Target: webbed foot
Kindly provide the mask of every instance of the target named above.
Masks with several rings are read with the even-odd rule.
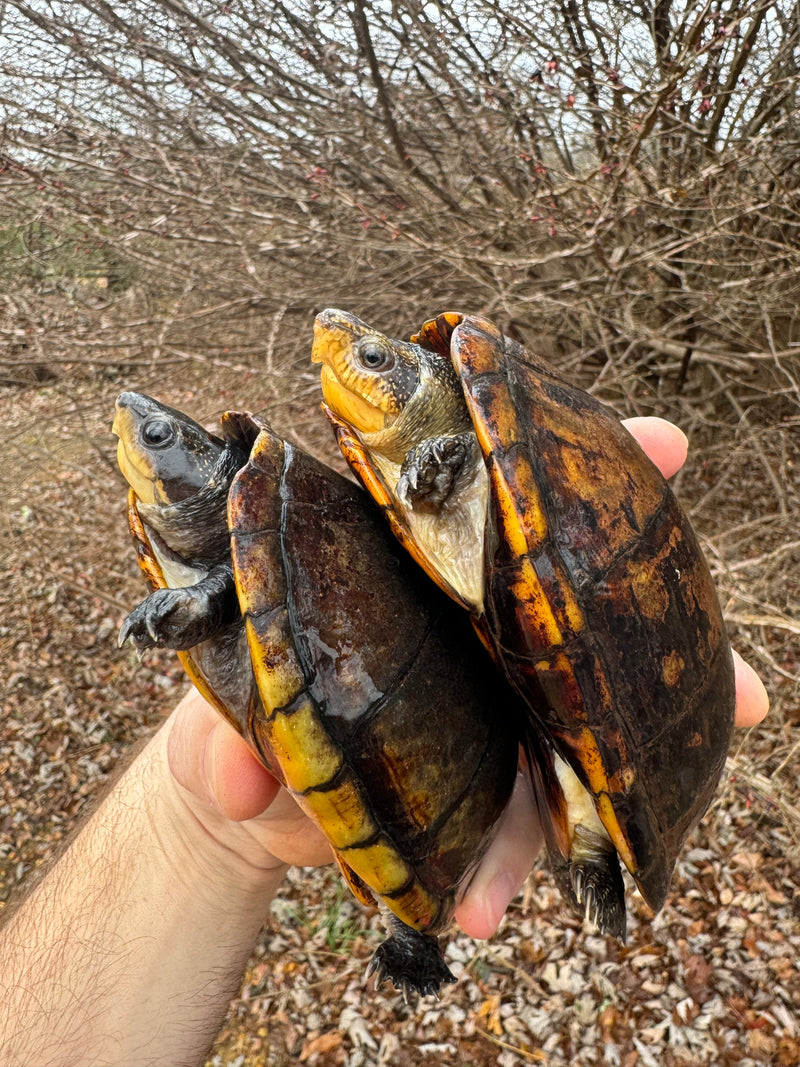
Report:
[[[443,958],[437,937],[420,933],[393,917],[390,921],[393,933],[375,952],[367,968],[366,977],[376,975],[376,988],[389,979],[407,1002],[410,994],[438,996],[441,985],[455,983],[456,979]]]
[[[410,450],[404,459],[396,489],[398,496],[403,504],[419,511],[438,511],[451,494],[461,473],[473,458],[477,449],[474,433],[465,432],[457,435],[428,438]]]

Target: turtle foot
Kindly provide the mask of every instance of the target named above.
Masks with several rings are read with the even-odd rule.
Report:
[[[186,589],[159,589],[138,605],[125,619],[118,637],[118,644],[120,648],[129,640],[139,653],[148,648],[165,646],[174,649],[191,648],[202,640],[208,627],[201,611],[197,612],[197,601]]]
[[[139,653],[151,647],[167,647],[178,651],[191,648],[223,631],[239,615],[231,564],[222,564],[213,568],[196,584],[183,587],[158,589],[133,609],[123,623],[118,638],[119,648],[129,640]]]
[[[585,920],[594,924],[601,933],[611,935],[624,943],[626,939],[626,909],[624,895],[624,885],[616,856],[612,855],[606,865],[586,863],[573,863],[571,867],[572,888],[577,905],[583,912]]]
[[[625,887],[616,850],[607,838],[579,824],[576,828],[569,858],[563,857],[553,850],[549,850],[550,865],[562,894],[576,913],[603,933],[614,937],[624,943],[626,938],[626,922]]]
[[[451,436],[443,436],[426,439],[408,452],[403,462],[396,490],[402,504],[417,511],[438,512],[453,491],[460,475],[471,459],[476,447],[474,433],[462,433]]]
[[[601,933],[608,934],[624,942],[626,935],[626,917],[625,890],[618,857],[616,850],[608,838],[579,823],[575,828],[570,857],[570,878],[574,901],[586,920],[594,923]]]
[[[391,922],[393,933],[375,952],[367,968],[366,977],[376,976],[376,989],[386,980],[390,981],[408,1003],[409,995],[432,996],[438,998],[441,985],[455,983],[456,979],[449,969],[442,955],[438,938],[420,933],[397,920]]]

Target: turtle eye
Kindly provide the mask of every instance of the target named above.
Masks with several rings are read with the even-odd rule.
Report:
[[[142,426],[141,435],[144,444],[151,448],[163,448],[171,444],[175,436],[173,424],[170,420],[161,415],[157,415],[145,421]]]
[[[373,371],[385,371],[391,369],[394,365],[395,360],[394,353],[387,345],[375,340],[367,340],[358,345],[357,354],[360,363],[367,369]]]

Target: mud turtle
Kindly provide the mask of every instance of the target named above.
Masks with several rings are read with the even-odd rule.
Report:
[[[156,589],[125,621],[120,636],[140,649],[157,644],[179,649],[189,675],[236,727],[326,835],[352,891],[365,904],[380,900],[392,936],[377,949],[369,968],[405,992],[433,993],[453,978],[442,957],[437,936],[452,916],[456,892],[480,857],[507,802],[515,778],[519,737],[513,706],[517,699],[482,653],[465,617],[405,556],[364,491],[278,437],[251,416],[232,412],[222,417],[222,437],[211,435],[188,417],[137,393],[120,395],[115,422],[120,466],[130,484],[130,524],[145,574]]]
[[[603,930],[624,939],[626,916],[619,855],[654,913],[663,904],[680,845],[707,808],[724,765],[735,714],[733,663],[715,590],[696,537],[663,477],[612,413],[486,319],[448,313],[426,323],[410,342],[390,340],[347,312],[328,310],[317,316],[312,359],[322,363],[322,392],[343,453],[388,517],[401,542],[451,596],[471,611],[482,639],[531,709],[531,767],[552,866],[565,897]]]

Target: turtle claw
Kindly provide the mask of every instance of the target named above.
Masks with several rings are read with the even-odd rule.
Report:
[[[396,488],[397,496],[404,507],[417,511],[438,512],[453,492],[461,473],[468,464],[475,451],[476,445],[474,434],[467,432],[454,435],[428,438],[410,450],[405,456]]]
[[[196,587],[174,589],[158,589],[144,600],[128,615],[122,626],[118,639],[120,648],[128,639],[140,654],[147,649],[157,647],[167,647],[177,649],[192,647],[201,639],[204,622],[197,609],[197,599],[193,592]]]
[[[582,911],[584,920],[593,924],[601,933],[611,935],[624,943],[626,938],[626,911],[624,895],[624,885],[615,852],[606,852],[607,862],[573,862],[570,873],[575,902]]]
[[[136,606],[123,623],[118,639],[120,648],[129,639],[139,652],[152,647],[165,647],[181,651],[190,648],[217,634],[234,620],[239,611],[230,563],[214,567],[195,585],[158,589]]]
[[[375,989],[379,988],[385,981],[389,981],[402,996],[405,1003],[415,996],[433,996],[438,1000],[441,985],[455,983],[456,979],[445,963],[436,937],[420,933],[393,918],[391,924],[394,932],[375,952],[367,967],[365,977],[368,979],[375,975]]]
[[[126,617],[119,631],[117,643],[120,649],[128,642],[133,646],[139,660],[142,660],[144,651],[148,648],[153,647],[156,643],[149,634],[143,634],[141,628],[140,609],[144,605],[140,604]]]

